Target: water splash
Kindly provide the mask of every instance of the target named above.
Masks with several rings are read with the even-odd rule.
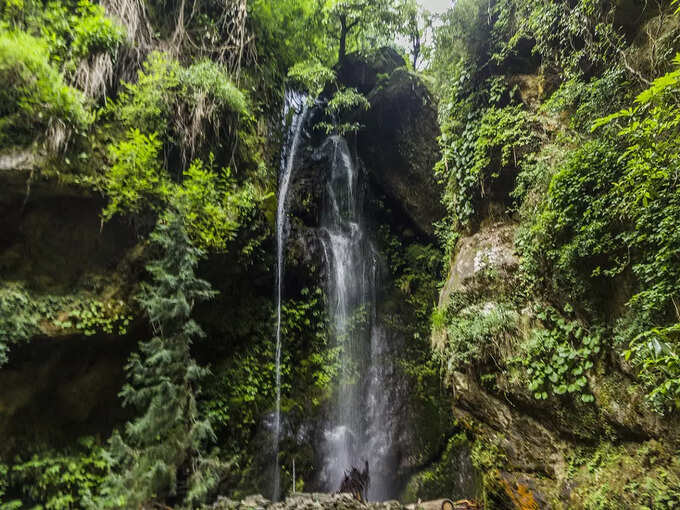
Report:
[[[321,238],[328,269],[327,288],[328,309],[335,343],[341,347],[340,364],[340,379],[322,444],[323,458],[322,482],[328,492],[337,490],[347,469],[353,466],[362,467],[367,460],[371,468],[371,484],[368,498],[378,499],[390,496],[390,475],[394,475],[394,465],[387,468],[392,442],[388,417],[390,406],[390,393],[385,383],[391,363],[385,336],[378,323],[376,309],[379,268],[377,251],[371,239],[363,207],[365,196],[359,165],[344,137],[332,136],[327,139],[321,149],[329,161],[321,223]]]
[[[282,292],[284,268],[284,252],[287,223],[287,198],[294,166],[299,148],[302,130],[308,113],[307,97],[294,92],[288,92],[285,97],[284,120],[293,115],[289,126],[285,145],[282,153],[276,225],[277,266],[276,281],[276,300],[277,304],[276,321],[276,349],[275,372],[276,399],[273,431],[275,462],[273,486],[273,500],[278,501],[280,497],[279,447],[281,427],[281,362],[282,340],[281,336]]]

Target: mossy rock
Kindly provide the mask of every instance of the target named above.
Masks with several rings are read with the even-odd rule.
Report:
[[[396,69],[406,65],[404,58],[392,48],[388,47],[382,47],[366,54],[352,53],[346,56],[342,63],[338,66],[337,71],[338,80],[346,86],[351,88],[355,88],[363,94],[368,94],[375,88],[381,76],[389,75]]]
[[[442,498],[455,499],[477,499],[480,495],[480,488],[481,479],[479,474],[472,464],[471,457],[471,445],[467,437],[463,432],[452,437],[438,460],[426,469],[416,474],[409,480],[400,500],[406,503],[434,500]]]
[[[363,126],[358,135],[359,154],[366,167],[371,179],[384,193],[395,210],[401,212],[412,224],[418,232],[430,237],[434,235],[434,224],[446,215],[441,200],[443,189],[435,179],[433,169],[439,158],[437,139],[440,133],[437,117],[437,103],[424,82],[416,75],[402,67],[395,70],[378,83],[368,96],[370,108],[359,120]]]

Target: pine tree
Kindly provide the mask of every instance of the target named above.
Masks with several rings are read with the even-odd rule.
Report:
[[[166,214],[151,235],[152,242],[162,253],[162,257],[146,266],[152,281],[144,286],[139,300],[153,327],[155,337],[140,344],[140,352],[132,355],[126,367],[128,381],[121,393],[124,405],[133,407],[141,413],[139,417],[127,423],[123,434],[115,433],[111,439],[108,452],[111,469],[99,499],[92,507],[133,509],[154,507],[163,502],[190,508],[196,506],[218,482],[225,466],[214,456],[206,455],[205,445],[214,439],[214,434],[208,421],[199,416],[196,399],[199,392],[199,380],[208,373],[191,358],[190,347],[193,340],[205,335],[197,323],[190,318],[195,303],[209,299],[215,295],[209,283],[196,277],[195,268],[202,253],[191,245],[179,213]]]

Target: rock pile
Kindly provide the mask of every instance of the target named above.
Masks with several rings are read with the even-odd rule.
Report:
[[[358,501],[349,494],[299,493],[288,497],[283,501],[274,503],[259,495],[250,496],[239,502],[225,498],[220,498],[209,510],[329,510],[401,510],[405,508],[397,501],[378,502],[365,504]]]

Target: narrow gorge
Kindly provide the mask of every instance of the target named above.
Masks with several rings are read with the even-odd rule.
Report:
[[[181,510],[401,510],[671,510],[680,508],[680,6],[675,0],[230,0],[224,2],[135,0],[0,0],[0,383],[0,510]]]

